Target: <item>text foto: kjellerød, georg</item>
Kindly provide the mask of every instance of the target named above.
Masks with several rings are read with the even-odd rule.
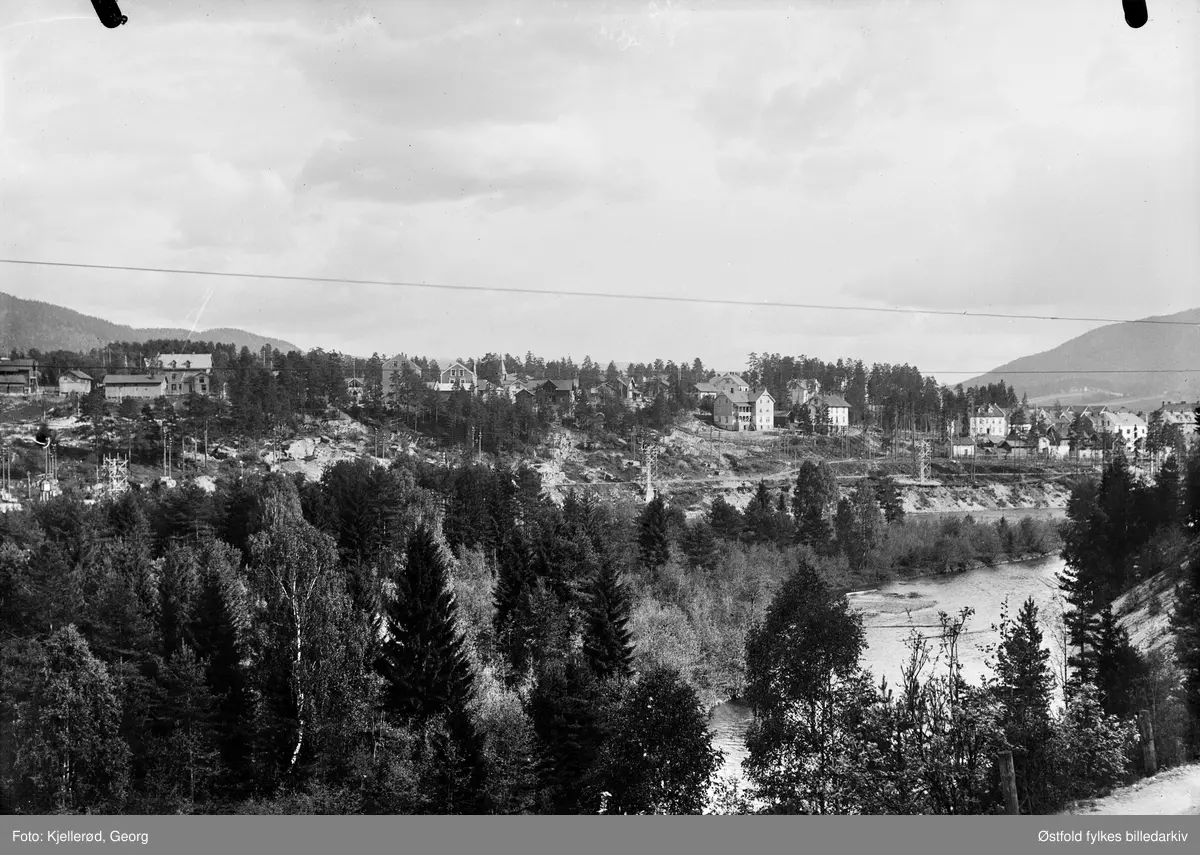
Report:
[[[13,830],[12,842],[31,843],[39,843],[44,842],[57,844],[70,843],[98,843],[102,842],[148,844],[148,832],[134,833],[118,831],[107,831],[81,832],[73,830],[51,830],[44,833],[18,830]]]

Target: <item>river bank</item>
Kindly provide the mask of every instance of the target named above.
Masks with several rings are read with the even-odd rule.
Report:
[[[916,515],[970,515],[982,517],[982,515],[1027,515],[1031,512],[1060,511],[1064,514],[1070,495],[1070,487],[1059,481],[1032,481],[1028,483],[981,482],[973,486],[922,485],[908,484],[900,487],[906,513]]]
[[[1051,667],[1057,675],[1065,666],[1065,653],[1052,629],[1062,617],[1062,602],[1056,579],[1065,564],[1056,556],[1043,556],[1035,559],[1013,560],[960,572],[929,575],[892,581],[874,588],[846,593],[852,608],[862,616],[867,641],[860,663],[877,681],[882,677],[896,685],[907,657],[906,642],[914,631],[933,638],[939,631],[939,611],[955,616],[965,607],[975,610],[963,633],[959,653],[965,679],[979,681],[989,668],[987,647],[999,640],[994,626],[1006,601],[1013,612],[1026,599],[1032,596],[1039,609],[1041,620],[1046,629],[1045,641],[1051,652]],[[724,778],[741,777],[741,764],[746,755],[744,739],[752,718],[749,708],[734,699],[713,707],[709,714],[713,745],[725,754],[725,761],[720,773]]]

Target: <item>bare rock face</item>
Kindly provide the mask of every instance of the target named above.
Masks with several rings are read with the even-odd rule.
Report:
[[[286,453],[288,457],[294,460],[302,460],[312,458],[316,454],[317,440],[313,438],[300,438],[292,442],[288,445]]]

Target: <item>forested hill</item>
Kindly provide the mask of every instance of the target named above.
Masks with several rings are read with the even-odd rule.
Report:
[[[85,352],[116,342],[138,342],[152,340],[192,339],[233,344],[239,349],[244,346],[257,352],[265,343],[284,353],[300,349],[294,344],[238,329],[225,328],[202,330],[191,333],[185,329],[159,328],[137,328],[86,315],[64,307],[44,302],[21,299],[0,291],[0,352],[37,350],[42,352],[63,351]]]
[[[1022,357],[967,382],[967,386],[983,385],[1005,379],[1031,398],[1069,395],[1075,392],[1104,392],[1127,397],[1160,397],[1165,400],[1193,400],[1200,396],[1200,328],[1177,324],[1154,323],[1118,323],[1093,330],[1042,353]],[[1146,320],[1200,323],[1200,307],[1171,315],[1141,319]]]

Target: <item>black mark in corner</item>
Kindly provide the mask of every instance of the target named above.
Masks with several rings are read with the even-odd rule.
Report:
[[[1126,22],[1132,28],[1139,28],[1145,25],[1148,20],[1148,12],[1145,0],[1122,0]]]

